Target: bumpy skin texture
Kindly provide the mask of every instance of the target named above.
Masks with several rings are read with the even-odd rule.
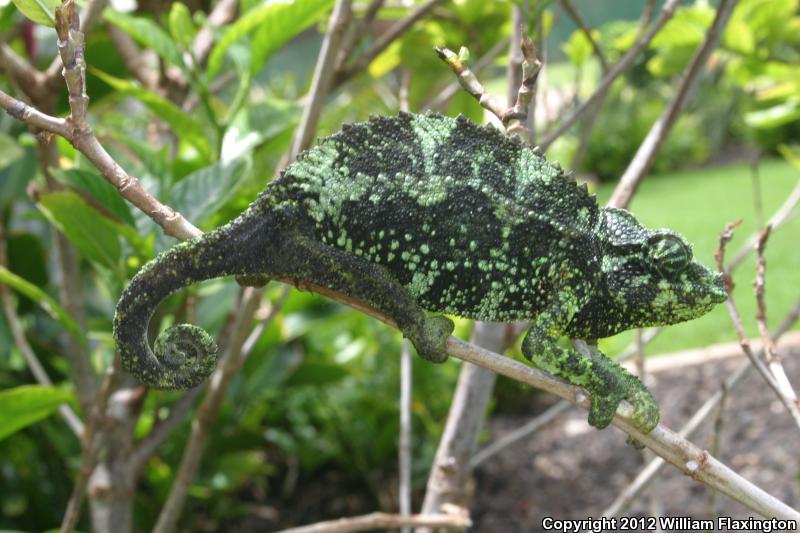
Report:
[[[209,375],[216,363],[216,346],[202,330],[191,325],[162,333],[153,355],[146,342],[146,327],[156,305],[169,294],[196,281],[231,274],[243,279],[290,278],[335,290],[365,303],[393,318],[424,359],[445,361],[444,343],[454,326],[443,316],[427,317],[424,310],[483,320],[502,321],[533,319],[521,351],[535,364],[591,392],[590,424],[601,428],[609,424],[621,399],[629,400],[635,407],[634,421],[647,432],[658,423],[658,406],[642,383],[603,355],[588,358],[557,344],[560,337],[595,339],[636,327],[671,324],[701,316],[726,297],[720,276],[692,260],[691,247],[674,231],[646,229],[626,210],[599,208],[593,197],[536,152],[488,127],[480,127],[461,117],[402,114],[398,117],[379,117],[345,128],[300,156],[238,219],[210,233],[172,248],[144,267],[121,296],[113,326],[124,367],[150,386],[169,389],[194,387]]]

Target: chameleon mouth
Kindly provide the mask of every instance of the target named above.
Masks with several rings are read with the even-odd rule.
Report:
[[[727,299],[728,295],[727,289],[725,287],[723,275],[720,271],[715,277],[714,283],[711,290],[711,295],[715,303],[722,303]]]

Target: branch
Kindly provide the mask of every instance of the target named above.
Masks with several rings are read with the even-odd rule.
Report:
[[[354,60],[336,71],[334,78],[333,85],[335,87],[340,85],[357,73],[363,70],[382,52],[395,40],[412,27],[415,23],[429,12],[433,7],[442,2],[442,0],[428,0],[422,4],[417,5],[405,18],[397,22],[384,33],[373,43],[371,47]]]
[[[330,89],[334,70],[334,64],[339,45],[350,18],[352,0],[337,0],[330,18],[328,30],[324,38],[315,68],[309,95],[309,99],[304,109],[300,124],[294,138],[288,161],[293,161],[301,151],[309,146],[316,130],[324,99]]]
[[[340,45],[336,60],[335,67],[335,71],[341,71],[355,46],[366,32],[368,26],[374,19],[378,11],[384,5],[384,0],[372,0],[367,7],[363,16],[354,23],[350,31],[345,34]]]
[[[233,327],[226,351],[223,355],[217,368],[209,380],[207,387],[207,393],[197,410],[185,451],[168,496],[160,512],[153,533],[168,533],[174,531],[187,497],[189,487],[193,480],[199,467],[201,458],[210,435],[210,431],[218,414],[231,380],[244,362],[248,353],[243,350],[253,320],[263,294],[262,290],[249,287],[244,290],[243,301]],[[275,317],[273,312],[268,319]]]
[[[594,54],[600,63],[601,69],[604,74],[608,72],[610,67],[599,45],[592,34],[592,31],[573,4],[571,0],[561,0],[562,7],[573,20],[578,27],[583,33],[590,44]]]
[[[576,108],[551,132],[546,135],[539,144],[545,152],[549,146],[572,126],[589,107],[601,97],[616,79],[630,68],[639,54],[647,48],[654,37],[672,16],[679,4],[679,0],[667,0],[662,7],[660,14],[647,33],[640,38],[636,42],[610,70],[600,82],[594,93]]]
[[[382,513],[374,513],[364,516],[327,521],[305,526],[283,530],[278,533],[345,533],[383,529],[394,529],[406,526],[411,527],[448,528],[463,530],[472,526],[471,520],[466,516],[459,514],[448,515],[440,514],[433,515],[423,514],[405,516]]]
[[[223,26],[231,21],[236,17],[238,0],[220,0],[219,2],[207,17],[207,22],[198,32],[191,45],[191,52],[194,59],[200,65],[204,64],[212,48],[214,41],[214,29]]]
[[[160,225],[166,234],[184,240],[198,236],[202,232],[169,206],[162,204],[147,192],[135,178],[127,174],[102,146],[86,122],[86,112],[88,97],[85,92],[84,38],[75,11],[73,0],[68,0],[57,9],[59,37],[59,48],[64,65],[64,76],[68,86],[71,115],[67,120],[50,116],[0,91],[0,106],[20,121],[65,138],[80,152],[87,157],[108,181],[115,186],[122,196]]]
[[[728,393],[746,376],[753,367],[749,362],[745,362],[728,376],[719,390],[705,401],[678,433],[685,438],[691,438],[720,404]],[[633,481],[624,489],[604,512],[602,516],[607,517],[616,516],[624,512],[633,501],[649,484],[667,462],[660,457],[653,460],[643,468]],[[800,300],[798,300],[794,307],[774,333],[773,336],[776,341],[795,323],[800,315]],[[763,348],[758,355],[763,354]]]
[[[764,352],[768,367],[778,386],[783,396],[790,400],[795,409],[791,411],[800,427],[800,411],[796,394],[787,376],[781,361],[781,358],[770,335],[767,323],[767,315],[765,297],[766,261],[764,255],[765,246],[770,234],[771,227],[767,226],[762,230],[757,247],[757,271],[754,286],[757,304],[756,320],[764,348]]]
[[[608,204],[615,207],[626,207],[639,185],[644,178],[677,119],[684,108],[689,95],[694,89],[713,49],[717,46],[729,18],[739,0],[721,0],[712,24],[706,33],[704,40],[697,49],[682,76],[675,94],[660,117],[653,125],[620,180]]]
[[[725,245],[729,242],[733,235],[733,229],[738,223],[728,224],[725,230],[720,236],[716,257],[718,268],[724,275],[728,296],[726,303],[729,313],[738,337],[740,346],[766,383],[772,388],[778,398],[784,405],[800,429],[800,409],[795,400],[785,395],[775,378],[761,359],[754,354],[744,329],[743,323],[734,300],[730,273],[723,271]]]

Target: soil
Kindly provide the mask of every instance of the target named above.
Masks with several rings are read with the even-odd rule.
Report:
[[[475,473],[475,493],[471,513],[475,532],[545,532],[542,522],[545,517],[560,519],[598,518],[644,466],[644,455],[625,442],[625,433],[615,429],[597,431],[586,424],[586,412],[575,407],[529,438],[510,447],[483,463]],[[800,430],[776,396],[755,370],[751,370],[727,397],[716,457],[744,477],[795,509],[800,505]],[[665,465],[650,490],[641,495],[619,516],[632,517],[668,516],[707,519],[711,516],[726,516],[741,519],[758,516],[744,506],[721,494],[713,502],[711,491],[670,465]],[[745,359],[742,355],[713,361],[700,365],[682,366],[662,370],[649,377],[648,385],[660,404],[663,423],[677,430]],[[493,441],[531,420],[531,414],[494,416],[489,425]],[[800,346],[793,342],[783,353],[786,372],[792,384],[800,383]],[[716,413],[690,440],[711,451]]]

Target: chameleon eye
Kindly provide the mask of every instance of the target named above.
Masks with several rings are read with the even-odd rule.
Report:
[[[681,237],[670,232],[659,232],[650,237],[648,244],[650,256],[657,270],[664,276],[673,276],[678,274],[683,271],[692,259],[692,253],[691,249]]]

